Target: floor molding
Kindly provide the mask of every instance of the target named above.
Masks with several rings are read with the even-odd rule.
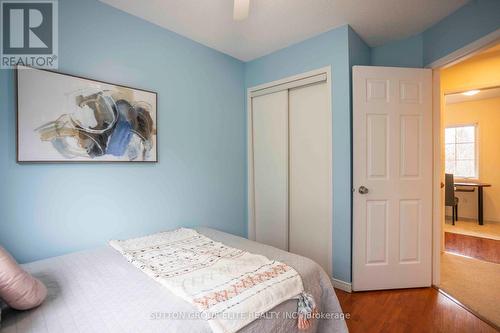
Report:
[[[352,291],[352,284],[338,279],[332,278],[331,279],[332,283],[335,289],[336,288],[342,290],[346,292],[351,293]]]

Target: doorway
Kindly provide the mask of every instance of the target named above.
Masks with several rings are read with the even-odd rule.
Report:
[[[483,52],[499,39],[500,30],[481,40],[463,48],[429,66],[433,71],[433,80],[432,84],[433,94],[432,130],[434,142],[432,152],[433,159],[432,198],[432,285],[439,288],[441,284],[441,255],[445,252],[444,231],[444,203],[445,149],[444,121],[442,111],[445,105],[444,91],[441,90],[441,76],[446,69],[473,56]],[[356,267],[356,262],[360,265],[370,266],[370,269],[388,266],[387,254],[390,248],[386,246],[388,235],[386,226],[387,208],[390,204],[385,205],[386,200],[372,199],[371,212],[378,213],[378,218],[372,221],[382,221],[379,225],[371,229],[368,228],[370,223],[365,216],[367,211],[366,205],[356,208],[356,198],[362,198],[359,194],[366,195],[371,189],[360,182],[368,174],[364,168],[356,177],[356,170],[353,170],[354,177],[353,186],[354,197],[353,234],[354,239],[353,246],[353,290],[364,290],[402,288],[397,278],[404,279],[397,273],[386,275],[390,278],[395,277],[395,282],[388,285],[375,285],[368,278],[365,282],[373,284],[359,287],[357,283],[367,275]],[[357,87],[353,85],[354,105],[355,109],[352,117],[356,117],[356,96],[361,103],[375,99],[384,103],[390,100],[389,95],[384,87],[390,87],[391,83],[385,76],[388,72],[387,68],[373,67],[383,70],[382,74],[367,76],[372,82],[365,80],[359,83],[359,96],[355,95]],[[493,70],[489,72],[493,78],[480,86],[467,87],[472,83],[468,79],[465,85],[446,92],[449,93],[461,93],[495,87],[500,85],[498,72]],[[474,197],[478,206],[481,199],[486,207],[486,191],[493,187],[486,184],[475,184]],[[357,142],[363,142],[369,132],[365,127],[356,129],[357,123],[354,119],[353,147],[355,151]],[[461,169],[472,169],[471,174],[475,172],[474,168],[475,158],[464,157],[457,160],[471,160],[459,162]],[[383,162],[379,164],[372,164],[372,170],[381,171],[370,176],[378,176],[383,180],[388,179],[383,172],[387,170]],[[381,119],[374,128],[381,131],[375,138],[382,139],[389,128]],[[356,157],[370,159],[366,149],[362,149],[358,154],[354,153],[354,168],[360,167],[361,163],[356,163]],[[380,153],[375,156],[381,161],[388,161],[385,154],[387,145],[382,145],[376,149]],[[477,223],[483,219],[483,225],[488,224],[486,212],[481,218],[477,210],[475,216]],[[366,234],[367,229],[372,233],[372,240],[378,237],[379,241],[370,243],[370,239]],[[382,118],[383,112],[379,112],[372,118],[373,122]],[[472,312],[491,323],[493,322],[475,311],[467,306]],[[460,131],[476,132],[473,128],[461,128]],[[465,184],[461,189],[470,191],[471,184]],[[464,213],[459,206],[456,215],[460,217]],[[401,218],[401,214],[396,211],[391,218]],[[391,84],[397,86],[406,80],[401,80]],[[460,144],[475,144],[475,142],[464,141]],[[366,96],[366,91],[370,88],[373,93]],[[455,127],[459,125],[476,125],[467,123],[463,124],[457,123]],[[397,251],[393,251],[396,253],[395,259],[400,261],[401,257],[397,257]],[[396,99],[405,95],[400,92],[399,96],[395,95]],[[385,276],[377,279],[379,281],[384,280]],[[457,177],[457,182],[465,180]],[[490,309],[494,310],[497,308],[491,305]],[[399,239],[393,236],[397,244]],[[371,254],[371,259],[367,257],[367,253]],[[401,129],[395,133],[401,134]],[[371,140],[370,144],[378,142]],[[465,166],[472,164],[472,168]],[[422,287],[426,283],[419,283]],[[357,134],[362,135],[356,139]],[[449,209],[449,215],[453,212]],[[371,253],[365,250],[370,249]],[[356,242],[356,237],[360,238]],[[470,288],[474,292],[474,287]]]
[[[441,243],[439,256],[440,264],[439,288],[459,302],[475,314],[496,327],[500,327],[500,316],[497,303],[500,296],[500,220],[500,125],[500,44],[497,44],[444,68],[439,70],[441,103],[440,114],[441,123],[440,132],[441,173],[444,187],[442,205],[444,213],[441,217]]]

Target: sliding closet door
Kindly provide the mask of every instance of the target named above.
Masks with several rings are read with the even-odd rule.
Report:
[[[323,267],[327,273],[331,274],[332,270],[332,166],[332,123],[331,110],[329,103],[328,85],[325,82],[289,90],[289,120],[290,140],[289,157],[290,161],[289,212],[290,225],[289,230],[289,251],[314,259]]]
[[[288,91],[282,91],[252,98],[253,153],[254,173],[255,226],[256,240],[262,243],[274,246],[284,250],[288,250]]]

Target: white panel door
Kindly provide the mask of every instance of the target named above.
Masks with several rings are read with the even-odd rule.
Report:
[[[289,101],[290,161],[289,172],[290,176],[289,201],[290,206],[289,251],[312,259],[321,265],[329,275],[331,275],[332,235],[332,120],[327,83],[323,82],[316,84],[289,90]]]
[[[287,90],[252,98],[253,159],[254,167],[254,208],[256,241],[288,251],[288,93]]]
[[[425,69],[354,66],[353,72],[353,290],[366,290],[431,286],[432,211],[432,71]]]

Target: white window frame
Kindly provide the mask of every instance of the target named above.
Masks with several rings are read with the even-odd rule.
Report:
[[[475,177],[470,177],[456,176],[455,179],[470,180],[480,180],[479,159],[479,143],[478,145],[479,137],[479,123],[461,123],[459,124],[450,124],[445,126],[445,132],[447,128],[470,127],[474,127],[474,151],[475,155],[474,158],[474,162],[476,173]],[[446,162],[447,160],[446,155],[446,151],[444,158],[445,166],[446,171]],[[446,134],[444,137],[444,145],[446,148]],[[456,150],[454,155],[456,156]],[[454,144],[456,145],[456,141]],[[455,159],[456,162],[456,157]]]

